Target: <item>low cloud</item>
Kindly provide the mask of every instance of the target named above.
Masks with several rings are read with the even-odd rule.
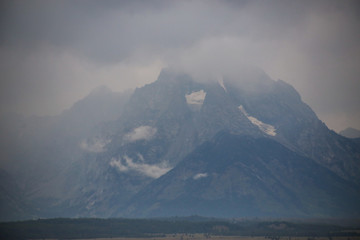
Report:
[[[198,180],[199,179],[208,177],[208,174],[206,173],[199,173],[193,176],[193,178],[194,180]]]
[[[113,167],[117,168],[120,172],[125,172],[129,171],[129,168],[127,166],[123,165],[121,159],[118,160],[114,158],[112,158],[110,162],[110,166]]]
[[[152,178],[158,178],[163,175],[165,174],[173,168],[168,167],[166,163],[154,164],[154,165],[143,163],[143,159],[144,160],[140,154],[141,158],[140,159],[141,163],[137,163],[133,161],[133,159],[127,156],[118,159],[114,158],[111,159],[110,166],[114,167],[121,172],[125,172],[134,171],[136,172]]]
[[[135,1],[36,1],[6,1],[0,8],[1,23],[0,60],[0,70],[2,77],[0,84],[0,112],[14,111],[27,114],[58,114],[99,85],[106,85],[117,91],[138,87],[155,81],[162,67],[173,67],[182,69],[198,79],[216,79],[222,75],[238,77],[239,65],[259,66],[274,79],[281,79],[293,85],[300,93],[302,97],[331,128],[340,130],[348,125],[360,128],[360,104],[355,104],[360,101],[359,67],[360,35],[359,2],[350,0],[288,1],[279,0],[265,1],[221,1],[217,0],[197,1],[152,1],[148,4]]]
[[[151,140],[155,135],[157,131],[157,129],[150,126],[141,126],[134,129],[129,133],[125,135],[125,140],[129,142],[132,142],[140,140]]]
[[[86,151],[89,152],[97,153],[104,152],[106,144],[110,143],[111,141],[112,140],[108,140],[97,138],[89,140],[84,140],[80,143],[80,147],[81,149]]]

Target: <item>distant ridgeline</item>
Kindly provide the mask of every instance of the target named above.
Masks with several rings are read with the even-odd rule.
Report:
[[[360,138],[360,130],[352,128],[347,128],[339,132],[339,134],[348,138]]]

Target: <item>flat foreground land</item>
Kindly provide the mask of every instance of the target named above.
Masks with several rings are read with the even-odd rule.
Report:
[[[213,235],[206,237],[206,235],[202,234],[170,234],[172,235],[167,235],[163,237],[138,238],[104,238],[90,239],[93,240],[270,240],[270,238],[260,237],[238,236],[213,236]],[[280,237],[279,240],[335,240],[360,240],[360,236],[347,236],[345,237],[330,237],[332,238],[326,237]],[[89,239],[81,239],[84,240],[91,240]]]

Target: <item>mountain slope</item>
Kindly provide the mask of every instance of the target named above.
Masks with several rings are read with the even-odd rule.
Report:
[[[236,102],[244,107],[249,114],[273,126],[276,130],[276,135],[275,139],[290,148],[313,159],[321,165],[326,167],[344,179],[360,184],[360,149],[356,143],[350,139],[345,138],[328,129],[326,125],[319,119],[309,106],[302,102],[301,97],[293,87],[279,79],[278,81],[269,81],[257,82],[256,91],[249,91],[240,86],[233,81],[229,81],[229,93]]]
[[[234,135],[222,131],[210,142],[205,143],[199,147],[172,170],[152,183],[133,198],[130,205],[123,214],[130,216],[152,217],[157,216],[184,216],[194,214],[206,216],[230,217],[245,216],[297,217],[350,216],[359,216],[360,208],[357,203],[360,196],[352,184],[342,179],[310,159],[293,152],[271,139]]]

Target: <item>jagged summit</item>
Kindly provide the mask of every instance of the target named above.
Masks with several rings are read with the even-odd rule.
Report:
[[[172,82],[176,81],[181,82],[181,81],[186,82],[193,81],[192,77],[188,74],[184,72],[169,68],[163,68],[160,73],[158,77],[157,82],[162,82],[160,83],[167,82]]]

